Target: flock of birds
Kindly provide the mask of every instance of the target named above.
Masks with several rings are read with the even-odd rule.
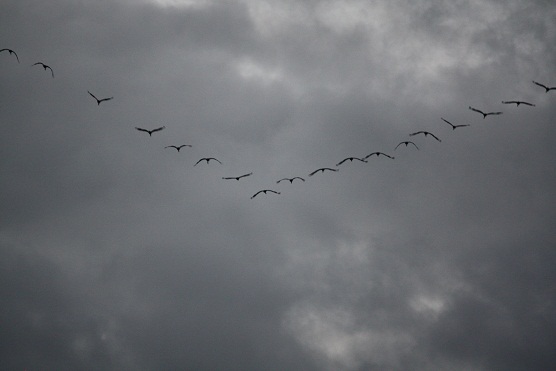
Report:
[[[339,172],[338,167],[348,161],[350,162],[357,161],[367,163],[369,158],[373,156],[382,156],[394,160],[395,157],[385,153],[377,151],[369,154],[363,157],[347,157],[336,163],[335,167],[320,167],[307,175],[310,177],[320,172]],[[500,111],[486,112],[482,110],[469,106],[469,109],[482,115],[484,120],[489,116],[494,116],[504,114]],[[520,100],[512,100],[508,101],[503,101],[500,103],[509,105],[514,103],[518,108],[521,104],[535,108],[535,104]],[[161,127],[150,129],[135,127],[137,131],[148,133],[150,136],[165,129],[165,125]],[[429,136],[441,143],[441,139],[429,131],[422,131],[424,130],[408,134],[412,137],[418,135]],[[99,98],[89,91],[86,92],[94,99],[99,107],[101,103],[114,99],[114,97]],[[251,196],[251,200],[260,194],[274,193],[279,195],[281,192],[271,189],[261,189]],[[291,185],[296,180],[305,182],[304,178],[299,176],[295,176],[291,178],[284,177],[276,182],[278,184],[284,181],[289,181]],[[409,144],[419,151],[419,147],[412,141],[406,140],[400,142],[395,146],[394,150],[403,145],[408,148]],[[198,160],[194,165],[196,166],[200,163],[204,162],[208,163],[212,161],[222,164],[222,162],[214,157],[205,157]],[[458,128],[467,127],[471,125],[467,124],[455,124],[441,117],[442,120],[454,130]],[[239,176],[221,177],[225,180],[239,180],[253,175],[253,171]],[[45,71],[50,69],[51,77],[54,78],[54,71],[50,66],[42,62],[36,62],[30,66],[42,66]],[[533,80],[534,84],[545,89],[545,93],[556,90],[556,86],[548,86]],[[14,50],[7,48],[0,49],[0,54],[5,51],[16,58],[18,63],[20,63],[19,57]],[[193,147],[189,144],[183,144],[179,145],[169,145],[164,148],[173,148],[178,152],[185,147]]]

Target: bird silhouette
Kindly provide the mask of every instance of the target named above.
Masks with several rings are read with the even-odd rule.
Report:
[[[531,81],[535,84],[539,86],[544,88],[546,93],[547,93],[551,90],[556,90],[556,86],[554,87],[549,87],[545,85],[535,81]]]
[[[382,152],[374,152],[364,157],[364,160],[375,155],[378,157],[382,156],[380,155],[387,157],[391,159],[395,159],[395,157],[389,155]]]
[[[15,55],[18,62],[19,63],[20,63],[17,53],[11,49],[5,48],[3,49],[1,49],[0,52],[7,51],[8,51],[10,55],[11,54]]]
[[[427,131],[419,131],[408,135],[413,136],[420,134],[424,134],[425,136],[425,137],[429,135],[436,139],[437,141],[441,142],[441,141],[438,137],[431,133]]]
[[[297,177],[289,178],[283,178],[279,180],[276,182],[277,184],[283,181],[288,181],[292,184],[295,179],[299,179],[304,182],[306,180],[301,177],[295,176]]]
[[[184,144],[178,146],[176,145],[171,145],[164,147],[167,148],[174,148],[179,152],[181,148],[186,147],[192,147],[192,145]]]
[[[148,136],[152,136],[153,133],[156,132],[160,131],[166,128],[163,126],[158,128],[150,130],[137,127],[135,127],[136,130],[146,132],[150,135]]]
[[[530,106],[535,107],[535,104],[529,103],[530,102],[520,101],[502,101],[503,104],[516,104],[516,106],[520,106],[518,105],[522,104]]]
[[[414,142],[410,141],[403,141],[399,143],[395,148],[395,151],[400,145],[405,144],[406,148],[409,144],[412,144],[418,151],[419,149]]]
[[[339,169],[327,168],[320,168],[316,170],[309,174],[309,176],[313,176],[315,174],[320,171],[324,173],[324,171],[332,171],[336,172],[340,170]]]
[[[36,65],[40,65],[44,68],[45,72],[47,69],[50,69],[52,77],[53,78],[54,78],[54,74],[52,68],[49,66],[41,62],[37,62],[32,65],[32,66]]]
[[[479,113],[482,114],[484,119],[489,115],[499,115],[503,113],[504,112],[490,112],[486,113],[478,109],[474,108],[470,106],[469,107],[470,111],[471,110]]]
[[[265,190],[261,190],[257,192],[252,196],[251,195],[251,199],[252,199],[258,195],[258,194],[262,193],[267,194],[265,193],[269,192],[277,194],[281,194],[282,193],[269,189],[263,189]]]
[[[450,122],[447,120],[443,118],[441,118],[442,120],[451,126],[453,130],[454,130],[459,127],[463,127],[470,126],[469,124],[461,124],[455,125]]]
[[[194,166],[195,166],[201,162],[204,161],[206,161],[207,165],[211,160],[214,160],[220,163],[221,164],[223,163],[217,159],[213,157],[209,157],[207,158],[202,158],[196,162]]]
[[[223,177],[221,178],[227,180],[234,179],[239,181],[242,178],[247,177],[252,175],[253,174],[252,172],[247,174],[246,174],[235,177]]]
[[[368,162],[364,159],[359,158],[355,157],[348,157],[344,159],[343,160],[336,164],[336,166],[338,166],[347,161],[353,162],[353,160],[355,160],[366,163]]]
[[[114,97],[105,98],[99,99],[93,94],[89,91],[88,90],[89,95],[90,95],[97,101],[97,105],[100,105],[101,102],[106,101],[112,100]]]

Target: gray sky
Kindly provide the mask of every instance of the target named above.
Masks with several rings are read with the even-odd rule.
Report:
[[[208,1],[135,1],[7,0],[0,7],[0,49],[13,48],[20,60],[6,51],[0,52],[0,345],[0,369],[217,370],[549,370],[556,364],[553,347],[556,342],[555,149],[556,90],[547,93],[532,80],[556,87],[556,6],[550,1],[385,1]],[[336,164],[348,156],[363,157],[378,150],[396,158],[371,156],[367,162]],[[484,118],[467,107],[504,113]],[[531,101],[536,107],[501,104],[509,100]],[[98,105],[87,92],[114,99]],[[307,175],[321,167],[338,167],[339,171]],[[151,136],[135,129],[167,127]],[[280,178],[302,176],[304,181],[275,183]],[[454,130],[440,118],[469,126]],[[222,163],[198,163],[202,157],[217,157]],[[419,130],[430,131],[443,141],[416,134]],[[54,76],[35,64],[40,61],[52,67]],[[192,144],[179,152],[165,145]],[[221,179],[253,172],[239,181]],[[395,145],[411,139],[417,148]],[[256,195],[262,188],[281,192]]]

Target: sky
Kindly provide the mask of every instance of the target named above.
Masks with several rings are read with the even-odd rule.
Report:
[[[556,94],[532,82],[556,87],[556,4],[546,0],[367,0],[229,0],[99,0],[4,0],[0,6],[0,49],[13,49],[0,54],[0,370],[553,370],[556,335],[556,149]],[[335,165],[347,157],[362,158],[379,151],[395,158],[376,156]],[[134,128],[162,128],[151,136]],[[470,108],[503,114],[484,117]],[[535,106],[501,103],[513,100],[525,101]],[[98,104],[88,91],[100,98],[114,98]],[[189,144],[178,152],[168,145]]]

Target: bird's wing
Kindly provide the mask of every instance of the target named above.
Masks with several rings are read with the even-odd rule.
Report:
[[[423,131],[420,131],[416,132],[408,135],[410,136],[414,136],[425,132]]]
[[[89,91],[88,90],[89,95],[91,95],[94,99],[98,101],[98,98],[93,94]]]
[[[546,89],[548,89],[548,87],[542,84],[535,81],[533,81],[533,83]]]
[[[447,123],[453,127],[454,125],[450,122],[447,120],[443,118],[441,118],[443,121]]]
[[[276,182],[278,184],[283,181],[286,180],[290,180],[287,178],[283,178],[279,180]]]
[[[252,196],[251,195],[251,199],[252,199],[258,195],[259,193],[264,192],[262,190],[257,192]]]
[[[215,158],[209,158],[212,159],[220,163],[221,165],[222,163],[222,162]]]
[[[433,134],[429,132],[429,134],[433,137],[438,141],[441,142],[441,141],[438,137]]]
[[[485,113],[483,112],[482,111],[477,109],[470,106],[469,105],[469,109],[476,112],[483,114]]]
[[[136,130],[146,132],[147,132],[148,134],[149,130],[137,127],[135,127]]]
[[[115,97],[107,97],[109,98],[104,98],[100,100],[101,102],[104,101],[108,101],[113,99]]]
[[[197,161],[194,165],[195,166],[199,163],[204,160],[206,160],[206,158],[201,158],[201,159]]]
[[[164,127],[166,126],[164,126],[151,130],[151,132],[155,132],[160,131],[166,128]]]
[[[499,115],[503,113],[504,112],[491,112],[487,113],[487,115]]]
[[[323,169],[318,169],[309,174],[309,176],[311,176],[317,173],[317,172],[322,170]]]
[[[343,163],[348,160],[350,159],[348,158],[346,158],[344,159],[335,165],[337,166],[341,165]]]
[[[251,173],[248,173],[240,176],[237,178],[241,178],[246,177],[252,175],[252,171]]]

